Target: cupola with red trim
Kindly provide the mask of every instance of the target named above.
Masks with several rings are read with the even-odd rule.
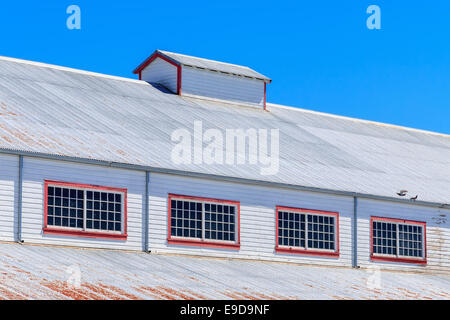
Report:
[[[247,67],[221,62],[194,57],[160,50],[156,51],[132,72],[139,75],[139,79],[152,83],[158,84],[163,86],[175,94],[191,97],[218,101],[266,109],[266,87],[267,83],[271,83],[271,79]]]

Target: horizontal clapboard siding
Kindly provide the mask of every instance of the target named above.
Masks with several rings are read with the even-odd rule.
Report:
[[[142,72],[142,80],[152,83],[157,83],[162,85],[174,93],[178,92],[177,91],[177,67],[167,62],[160,58],[156,58],[153,62],[148,65]]]
[[[450,272],[450,210],[412,205],[395,203],[384,201],[360,199],[358,205],[358,263],[362,267],[378,266],[387,269],[417,271],[437,271]],[[372,216],[401,219],[426,222],[427,248],[427,265],[422,265],[394,262],[382,262],[370,260],[370,217]]]
[[[14,241],[17,230],[17,198],[18,168],[19,156],[0,155],[0,241]]]
[[[151,252],[182,253],[222,257],[259,259],[277,261],[286,261],[313,264],[321,264],[343,266],[351,266],[351,217],[353,213],[353,199],[346,197],[328,196],[311,193],[244,185],[233,183],[215,181],[152,173],[150,177],[150,200],[149,241]],[[221,249],[172,245],[167,245],[168,221],[168,193],[211,198],[240,201],[240,233],[241,245],[240,250]],[[275,209],[277,205],[339,212],[340,230],[340,258],[329,258],[275,253]]]
[[[182,95],[189,95],[227,101],[242,104],[263,107],[264,99],[264,81],[225,74],[206,70],[202,70],[189,67],[183,66],[182,71]]]
[[[25,158],[23,169],[23,204],[22,237],[25,242],[100,248],[135,250],[143,250],[143,218],[144,210],[143,201],[145,194],[145,174],[142,172],[63,162]],[[128,189],[127,200],[128,207],[127,212],[127,228],[128,236],[127,240],[120,240],[100,239],[55,235],[44,235],[42,231],[44,212],[44,183],[46,179],[66,182],[87,184]]]
[[[353,201],[351,197],[337,196],[275,188],[257,186],[155,173],[151,173],[149,187],[149,247],[152,252],[184,254],[218,257],[254,259],[324,265],[351,266],[352,256],[352,229]],[[143,250],[145,177],[143,172],[64,162],[38,159],[25,157],[23,168],[23,190],[22,237],[25,242],[58,245],[114,249]],[[357,232],[358,254],[358,265],[364,268],[375,266],[385,269],[421,272],[450,272],[450,210],[409,204],[403,204],[377,200],[358,199],[358,228]],[[48,235],[42,233],[43,221],[44,185],[45,179],[122,188],[128,188],[128,237],[127,241]],[[241,246],[239,250],[173,245],[167,244],[168,222],[168,193],[240,201],[241,224],[240,233]],[[339,212],[340,258],[330,258],[276,253],[274,249],[275,241],[275,209],[277,205],[310,209]],[[370,216],[421,221],[426,222],[427,240],[427,265],[421,265],[396,262],[374,262],[370,260]],[[18,172],[18,156],[0,155],[0,241],[14,241],[17,230]]]

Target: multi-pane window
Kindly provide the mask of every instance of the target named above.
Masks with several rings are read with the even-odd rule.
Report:
[[[121,231],[122,225],[122,194],[113,192],[85,190],[86,194],[86,229],[114,231]]]
[[[176,237],[197,238],[201,239],[203,237],[202,228],[202,211],[203,203],[199,202],[171,199],[171,235]]]
[[[277,223],[278,227],[277,234],[277,249],[289,248],[294,249],[298,249],[308,251],[329,252],[334,253],[338,251],[337,240],[337,213],[329,212],[322,212],[310,210],[285,208],[277,207]]]
[[[181,238],[209,242],[236,243],[238,238],[238,216],[238,203],[230,201],[212,200],[190,197],[169,195],[170,207],[170,238],[173,239]]]
[[[372,218],[372,250],[373,256],[416,259],[424,259],[425,255],[424,240],[425,242],[425,223],[411,222],[401,220]]]
[[[210,203],[204,203],[205,239],[232,241],[234,242],[236,239],[236,223],[235,219],[236,211],[236,207],[233,205],[218,204]]]
[[[76,228],[83,228],[84,214],[84,201],[85,195],[83,190],[72,189],[53,186],[48,186],[47,197],[47,225],[52,226]]]
[[[122,234],[125,230],[125,189],[105,188],[84,185],[55,182],[46,182],[45,185],[47,197],[46,202],[46,220],[45,228],[88,232],[117,233]]]

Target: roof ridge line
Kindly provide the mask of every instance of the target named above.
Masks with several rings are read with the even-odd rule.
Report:
[[[296,107],[277,104],[267,102],[267,106],[278,108],[286,109],[320,115],[341,119],[364,123],[367,124],[371,124],[379,126],[388,127],[410,131],[423,133],[435,135],[440,136],[446,138],[450,138],[450,134],[441,133],[427,130],[414,128],[398,125],[392,124],[376,121],[356,118],[328,113],[307,109]]]
[[[254,70],[247,66],[230,63],[216,60],[198,57],[184,54],[169,51],[163,50],[158,50],[160,49],[156,50],[164,54],[165,53],[173,54],[195,59],[207,61],[211,61],[217,63],[224,64],[232,66],[247,68],[248,69],[254,71]],[[184,63],[181,64],[185,65]]]
[[[146,82],[140,80],[129,78],[111,75],[90,71],[62,66],[29,60],[9,57],[4,56],[0,56],[0,61],[7,61],[17,63],[25,64],[34,66],[48,68],[57,70],[70,72],[98,77],[115,80],[122,81],[132,82],[133,83],[146,84]]]

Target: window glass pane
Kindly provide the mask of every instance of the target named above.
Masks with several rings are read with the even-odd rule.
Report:
[[[47,204],[47,225],[52,226],[72,228],[76,228],[80,229],[80,220],[82,226],[83,216],[79,217],[77,209],[83,209],[83,205],[84,193],[79,194],[76,189],[65,188],[54,186],[48,186],[47,193],[48,193]]]
[[[294,247],[305,247],[305,215],[301,213],[296,212],[292,212],[278,211],[278,244],[280,245]]]
[[[171,218],[172,216],[171,225],[171,235],[173,236],[195,238],[202,238],[202,222],[201,218],[202,202],[194,202],[183,200],[179,200],[171,199]]]
[[[204,239],[208,240],[231,241],[236,241],[236,210],[234,205],[229,205],[220,203],[208,202],[202,202],[193,200],[171,199],[171,228],[170,232],[172,236],[194,238],[202,239],[204,233]],[[204,221],[202,220],[204,216]]]
[[[118,193],[102,191],[87,191],[87,197],[86,204],[87,208],[86,223],[86,229],[104,231],[121,231],[122,219],[122,194]]]
[[[84,212],[86,211],[86,229],[105,231],[121,231],[122,219],[122,194],[118,193],[102,191],[85,190],[73,188],[54,186],[48,186],[47,213],[47,225],[79,229],[84,230]],[[86,196],[86,208],[85,207],[85,194]]]
[[[405,225],[399,224],[399,239],[402,239],[402,241],[399,241],[399,256],[412,257],[420,258],[423,257],[422,229],[424,227],[417,225]]]
[[[335,228],[334,224],[335,222],[335,218],[330,216],[316,215],[308,214],[308,221],[307,226],[308,232],[308,236],[307,249],[318,249],[335,250],[335,236],[334,232]]]
[[[423,248],[422,233],[423,226],[417,225],[379,221],[372,221],[373,251],[376,254],[391,255],[397,257],[414,257],[419,258],[423,257]]]
[[[397,255],[397,225],[393,223],[385,222],[373,221],[372,223],[373,245],[373,253],[377,254],[392,255]]]
[[[209,206],[210,210],[208,210],[205,204],[205,239],[231,241],[235,241],[236,226],[235,223],[235,207],[231,205],[221,204],[212,204]]]

